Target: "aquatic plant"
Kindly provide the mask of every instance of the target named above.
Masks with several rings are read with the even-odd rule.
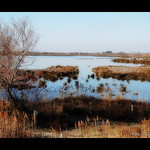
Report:
[[[97,92],[100,93],[102,93],[104,90],[103,84],[100,84],[97,88]]]

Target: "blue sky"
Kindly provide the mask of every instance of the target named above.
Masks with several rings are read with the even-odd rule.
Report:
[[[150,12],[0,12],[0,17],[7,21],[12,17],[16,18],[20,17],[24,17],[28,16],[32,22],[34,26],[38,29],[38,32],[40,36],[39,42],[35,48],[36,51],[63,52],[102,52],[107,50],[111,50],[114,52],[118,52],[122,51],[127,52],[150,52]]]

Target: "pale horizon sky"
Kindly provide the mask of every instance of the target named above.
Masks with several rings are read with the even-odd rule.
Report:
[[[119,51],[128,52],[150,52],[150,12],[0,12],[0,18],[7,21],[12,17],[16,18],[25,17],[29,17],[34,26],[38,29],[38,32],[40,36],[39,42],[35,48],[35,51],[54,52],[101,52],[105,51],[110,50],[114,52],[121,52]]]

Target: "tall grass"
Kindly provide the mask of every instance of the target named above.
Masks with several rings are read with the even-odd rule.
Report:
[[[145,118],[140,121],[140,123],[129,123],[113,122],[108,119],[100,118],[97,114],[97,116],[92,118],[92,116],[88,117],[86,115],[86,119],[80,120],[74,122],[74,129],[72,130],[62,130],[61,126],[59,126],[59,130],[55,130],[55,126],[50,126],[52,135],[56,138],[74,138],[72,137],[79,138],[149,138],[150,136],[150,120],[145,119]],[[0,138],[30,138],[35,137],[32,132],[36,133],[36,117],[34,113],[30,118],[25,112],[22,113],[15,109],[11,111],[11,103],[2,99],[0,101]],[[102,107],[108,109],[107,105],[112,108],[113,103],[110,103],[110,101],[105,101],[105,103]],[[125,102],[121,100],[115,100],[117,101],[113,101],[116,103],[114,106],[118,103],[115,102]],[[62,113],[59,109],[58,114]],[[70,107],[70,113],[72,109]],[[135,108],[132,110],[135,111]],[[108,105],[108,103],[110,104],[112,105]],[[120,112],[118,111],[118,113],[122,113]]]
[[[63,137],[78,138],[150,138],[150,120],[146,120],[145,117],[140,123],[132,124],[123,123],[111,122],[107,119],[105,122],[102,118],[102,120],[94,119],[94,123],[91,119],[89,123],[87,123],[86,119],[84,123],[81,119],[81,121],[80,122],[79,120],[77,125],[75,121],[75,129],[74,129],[70,131],[64,131],[63,135],[65,136]]]
[[[32,132],[35,126],[35,119],[34,114],[32,120],[30,119],[29,118],[26,113],[23,112],[22,114],[17,110],[11,110],[11,103],[9,101],[5,101],[2,99],[0,99],[0,138],[31,138],[32,136]]]

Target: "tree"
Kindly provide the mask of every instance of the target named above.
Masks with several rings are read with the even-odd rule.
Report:
[[[9,100],[13,100],[13,97],[11,93],[11,88],[14,83],[16,74],[18,70],[21,66],[23,64],[28,52],[33,50],[38,41],[39,37],[37,34],[36,30],[33,26],[29,18],[25,17],[26,18],[17,19],[11,18],[9,24],[4,22],[3,19],[0,23],[0,89],[2,89],[2,88],[6,90]]]

